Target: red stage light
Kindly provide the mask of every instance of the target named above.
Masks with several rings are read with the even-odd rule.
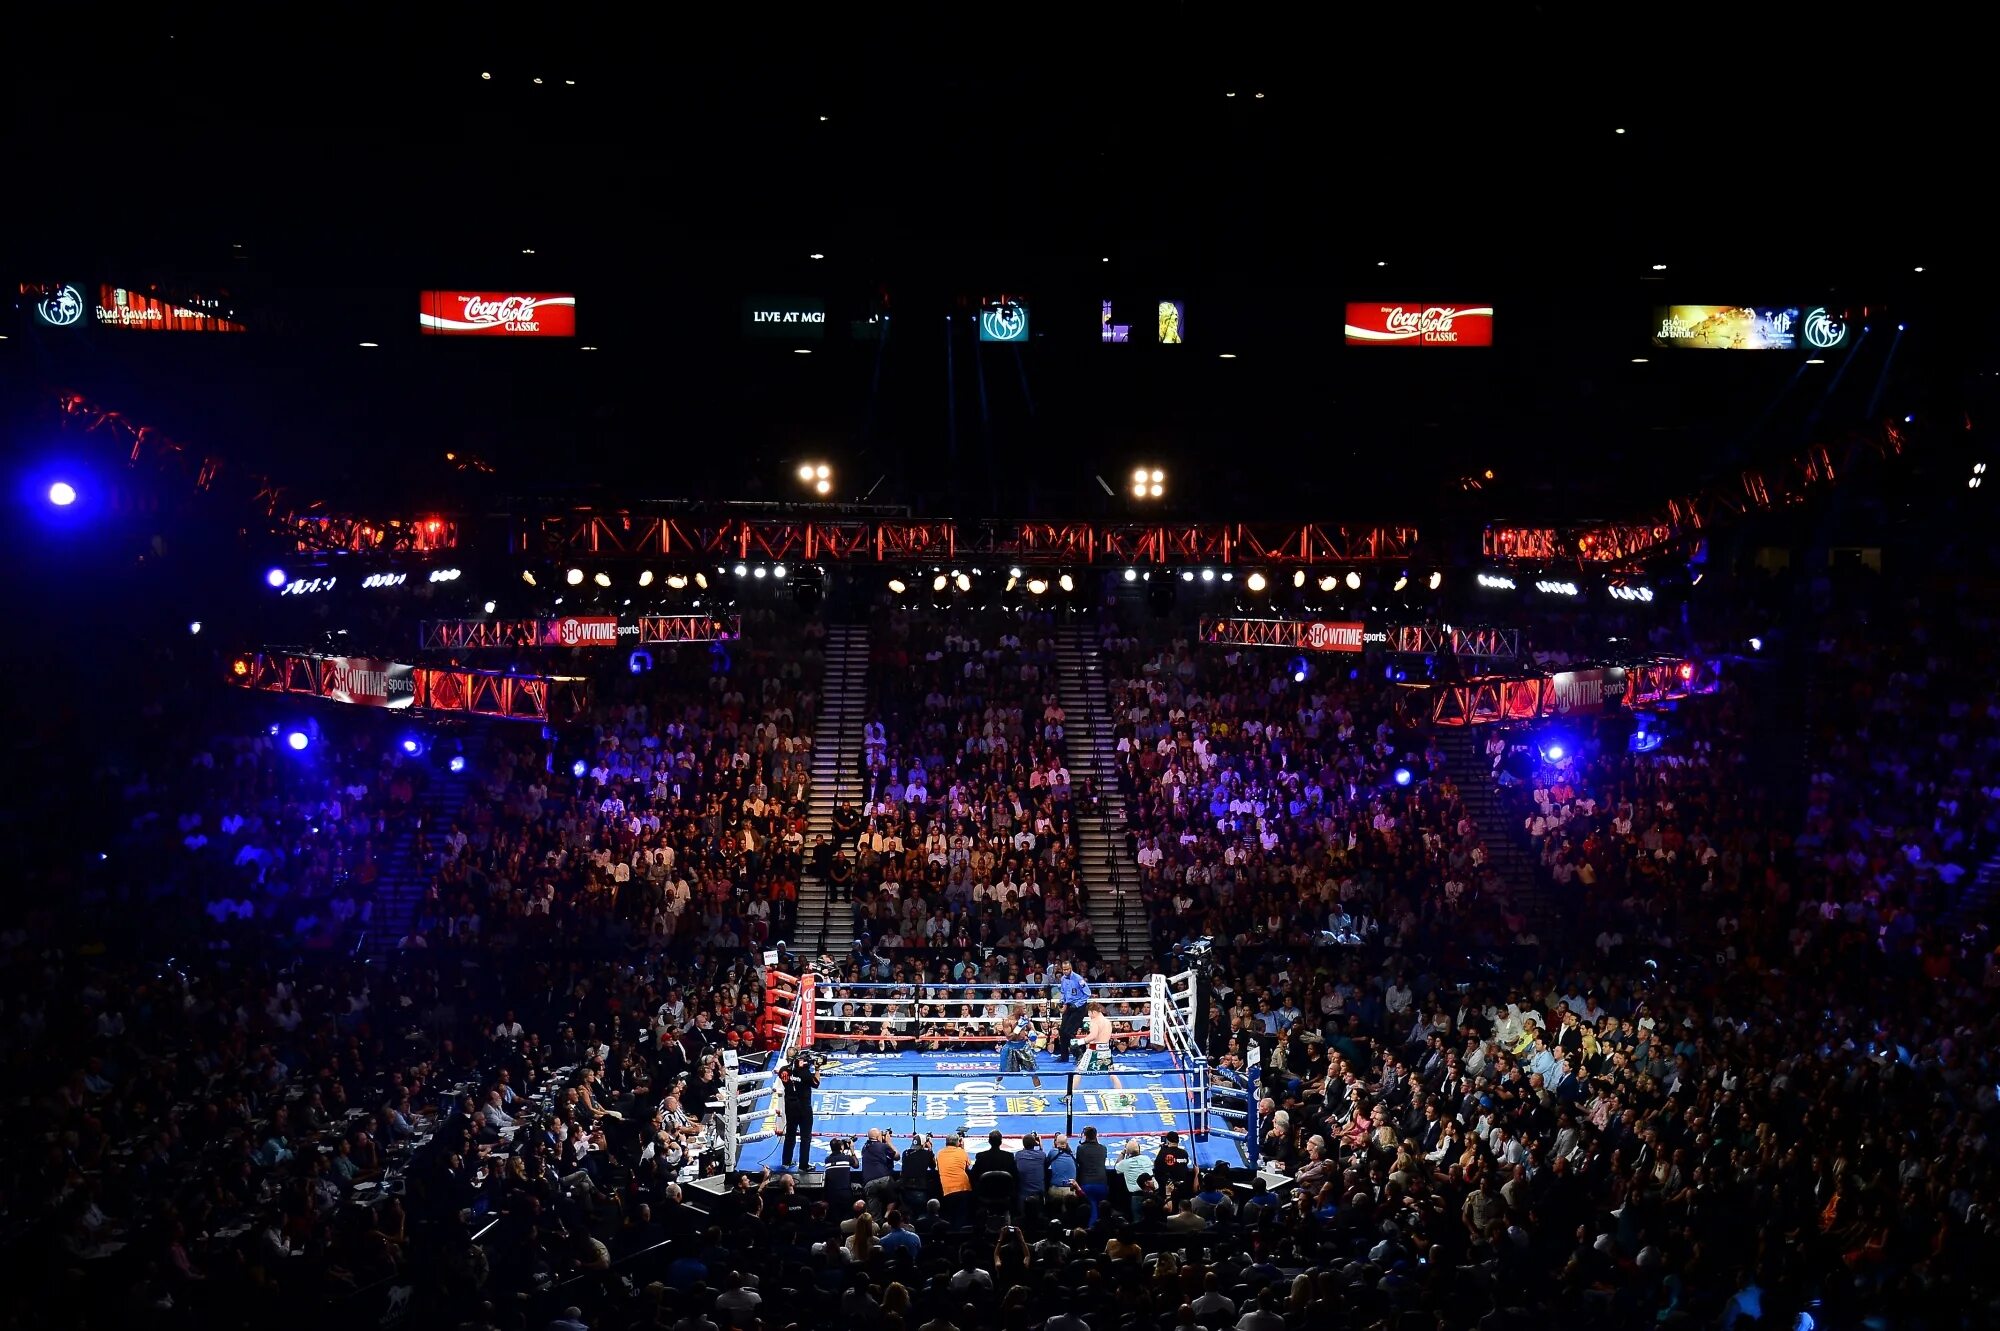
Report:
[[[1680,677],[1684,682],[1692,679],[1694,672],[1694,666],[1690,663],[1683,663],[1679,668]]]
[[[238,658],[232,662],[232,670],[235,675],[240,677],[249,674],[249,664],[243,658]]]

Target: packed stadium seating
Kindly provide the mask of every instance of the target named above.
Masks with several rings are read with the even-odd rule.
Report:
[[[1812,626],[1810,785],[1798,826],[1776,824],[1742,740],[1761,693],[1756,673],[1651,722],[1658,745],[1631,743],[1631,725],[1571,726],[1563,759],[1516,733],[1469,772],[1402,720],[1380,682],[1247,651],[1193,646],[1185,624],[1096,621],[1157,955],[1211,938],[1211,1060],[1259,1076],[1258,1166],[1195,1172],[1175,1150],[1127,1161],[1050,1141],[1062,1178],[1116,1178],[1118,1206],[1025,1203],[992,1230],[953,1226],[930,1164],[909,1154],[890,1203],[834,1209],[790,1175],[731,1177],[721,1197],[696,1199],[721,1053],[764,1046],[756,951],[785,933],[805,861],[820,622],[759,611],[736,642],[657,653],[653,670],[607,682],[588,726],[467,729],[409,755],[395,726],[330,718],[301,754],[254,711],[189,718],[172,742],[107,767],[112,865],[177,946],[86,947],[90,922],[15,924],[3,973],[9,1066],[59,1069],[18,1086],[29,1107],[6,1152],[9,1237],[44,1276],[25,1302],[49,1323],[265,1326],[303,1306],[330,1325],[625,1326],[1141,1327],[1510,1326],[1560,1317],[1608,1326],[1962,1324],[1992,1314],[1995,959],[1976,888],[1997,832],[1988,619],[1974,599],[1929,616],[1861,589]],[[1091,962],[1068,827],[1087,786],[1066,780],[1048,621],[881,607],[873,625],[864,807],[839,844],[864,941],[837,968],[921,984],[971,960],[993,978],[1026,978],[1059,954]],[[1530,943],[1486,852],[1502,836],[1531,847],[1558,925]],[[365,890],[398,854],[423,875],[423,899],[390,927]],[[1474,827],[1460,790],[1488,782],[1516,821]]]

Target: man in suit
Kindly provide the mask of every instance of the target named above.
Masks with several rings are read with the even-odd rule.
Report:
[[[1084,1139],[1075,1152],[1077,1185],[1091,1203],[1091,1223],[1095,1225],[1099,1205],[1108,1197],[1107,1149],[1098,1138],[1097,1128],[1087,1125],[1084,1129]]]
[[[999,1129],[993,1129],[988,1136],[988,1147],[977,1154],[970,1171],[977,1187],[977,1179],[989,1173],[1005,1173],[1018,1182],[1019,1170],[1014,1154],[1006,1150],[1002,1144],[1004,1136]]]
[[[780,1072],[783,1091],[785,1122],[785,1135],[781,1151],[781,1169],[788,1169],[796,1142],[799,1154],[799,1168],[803,1171],[809,1168],[812,1137],[813,1109],[812,1092],[820,1086],[820,1078],[807,1058],[802,1055]]]
[[[1030,1208],[1031,1202],[1038,1211],[1042,1203],[1047,1182],[1047,1154],[1043,1151],[1039,1134],[1031,1132],[1024,1134],[1021,1149],[1013,1156],[1019,1180],[1020,1211],[1023,1216],[1031,1216]]]

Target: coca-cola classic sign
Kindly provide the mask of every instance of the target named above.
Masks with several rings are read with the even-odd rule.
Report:
[[[423,333],[431,335],[457,335],[555,337],[575,337],[575,295],[563,293],[429,291],[422,293],[420,322]]]
[[[1404,303],[1396,304],[1361,302],[1346,305],[1345,340],[1348,345],[1395,345],[1491,347],[1494,307]]]

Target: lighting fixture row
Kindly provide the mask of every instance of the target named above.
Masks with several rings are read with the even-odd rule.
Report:
[[[791,573],[786,564],[758,565],[753,566],[740,562],[732,566],[717,566],[717,575],[727,574],[740,578],[785,580]],[[563,581],[570,587],[582,586],[587,579],[599,588],[608,589],[615,585],[611,574],[602,569],[587,575],[581,567],[569,567],[563,574]],[[705,591],[711,584],[706,571],[673,572],[660,579],[669,589],[682,590],[691,584]],[[655,571],[649,568],[640,571],[636,579],[637,587],[650,588],[656,580]],[[533,569],[522,569],[520,578],[529,587],[540,585]]]

